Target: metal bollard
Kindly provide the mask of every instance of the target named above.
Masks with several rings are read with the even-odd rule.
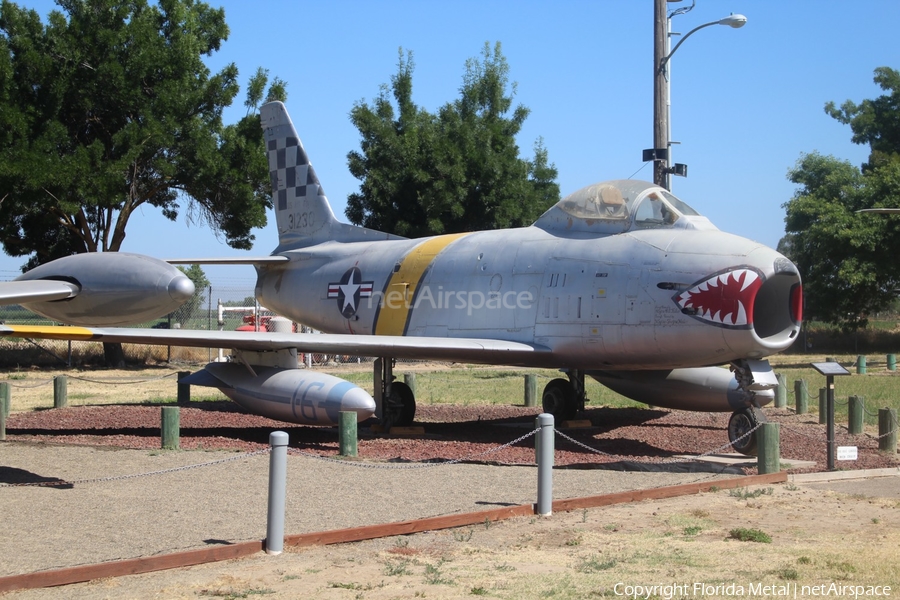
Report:
[[[866,359],[866,355],[859,355],[857,359],[856,370],[857,374],[867,374]]]
[[[896,354],[887,354],[886,356],[887,370],[892,371],[896,370]]]
[[[536,376],[533,374],[526,374],[524,381],[524,407],[536,407],[537,387]]]
[[[271,448],[270,459],[268,501],[266,545],[266,554],[277,555],[282,553],[284,545],[285,513],[286,483],[288,434],[282,431],[270,432],[270,444]]]
[[[552,414],[542,413],[537,418],[538,430],[537,434],[538,454],[538,486],[537,513],[541,516],[550,516],[552,512],[552,480],[554,461],[554,418]]]

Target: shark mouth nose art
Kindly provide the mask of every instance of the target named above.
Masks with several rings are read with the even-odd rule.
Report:
[[[758,292],[763,285],[764,279],[761,273],[751,268],[743,267],[716,274],[694,284],[688,289],[673,296],[673,300],[685,313],[710,324],[730,328],[749,328],[753,326],[754,303]]]

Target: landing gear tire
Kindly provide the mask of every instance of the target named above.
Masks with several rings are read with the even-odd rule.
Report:
[[[414,420],[416,409],[416,404],[414,394],[409,386],[402,382],[395,382],[391,384],[391,394],[385,403],[385,420],[388,427],[397,426],[403,427],[411,425]]]
[[[576,390],[569,380],[558,378],[550,381],[544,388],[542,398],[542,406],[545,413],[552,414],[556,420],[560,421],[572,419],[577,415],[578,407]]]
[[[767,422],[765,415],[759,408],[753,407],[749,407],[733,413],[729,421],[728,428],[728,436],[732,446],[735,451],[748,456],[756,456],[758,445],[758,431],[746,436],[746,434],[750,431],[757,427],[759,424]]]

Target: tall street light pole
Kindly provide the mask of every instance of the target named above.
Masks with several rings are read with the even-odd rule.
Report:
[[[667,0],[654,0],[654,149],[644,151],[644,160],[654,160],[654,183],[671,190],[669,176],[673,173],[686,175],[686,165],[672,165],[671,159],[670,122],[670,82],[668,64],[673,55],[689,36],[701,29],[714,25],[726,25],[736,29],[742,27],[747,21],[745,16],[737,14],[715,21],[703,24],[691,30],[669,51],[669,37],[670,33],[669,18],[666,14]]]

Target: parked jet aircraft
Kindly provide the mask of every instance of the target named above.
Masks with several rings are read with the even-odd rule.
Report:
[[[261,305],[327,334],[220,332],[105,327],[154,318],[169,312],[192,293],[190,283],[173,266],[144,256],[110,253],[72,256],[43,265],[0,287],[0,301],[18,304],[73,327],[0,326],[0,336],[233,348],[231,363],[212,363],[189,379],[190,384],[215,386],[248,410],[283,421],[333,425],[340,410],[355,410],[360,421],[376,413],[388,426],[412,422],[416,410],[411,388],[393,379],[393,360],[407,358],[560,369],[566,375],[549,382],[543,392],[543,409],[565,419],[583,409],[585,375],[631,398],[657,406],[700,411],[730,411],[729,436],[738,450],[753,452],[756,436],[742,436],[764,418],[759,408],[773,399],[776,382],[765,356],[784,350],[796,339],[801,323],[802,292],[798,269],[781,254],[756,242],[723,232],[667,190],[646,182],[625,180],[595,184],[574,192],[549,209],[530,227],[407,239],[338,222],[283,104],[276,102],[261,107],[280,244],[269,257],[238,259],[173,260],[169,263],[253,264],[257,271],[256,295]],[[345,380],[298,368],[297,351],[382,357],[376,371],[375,398]]]

